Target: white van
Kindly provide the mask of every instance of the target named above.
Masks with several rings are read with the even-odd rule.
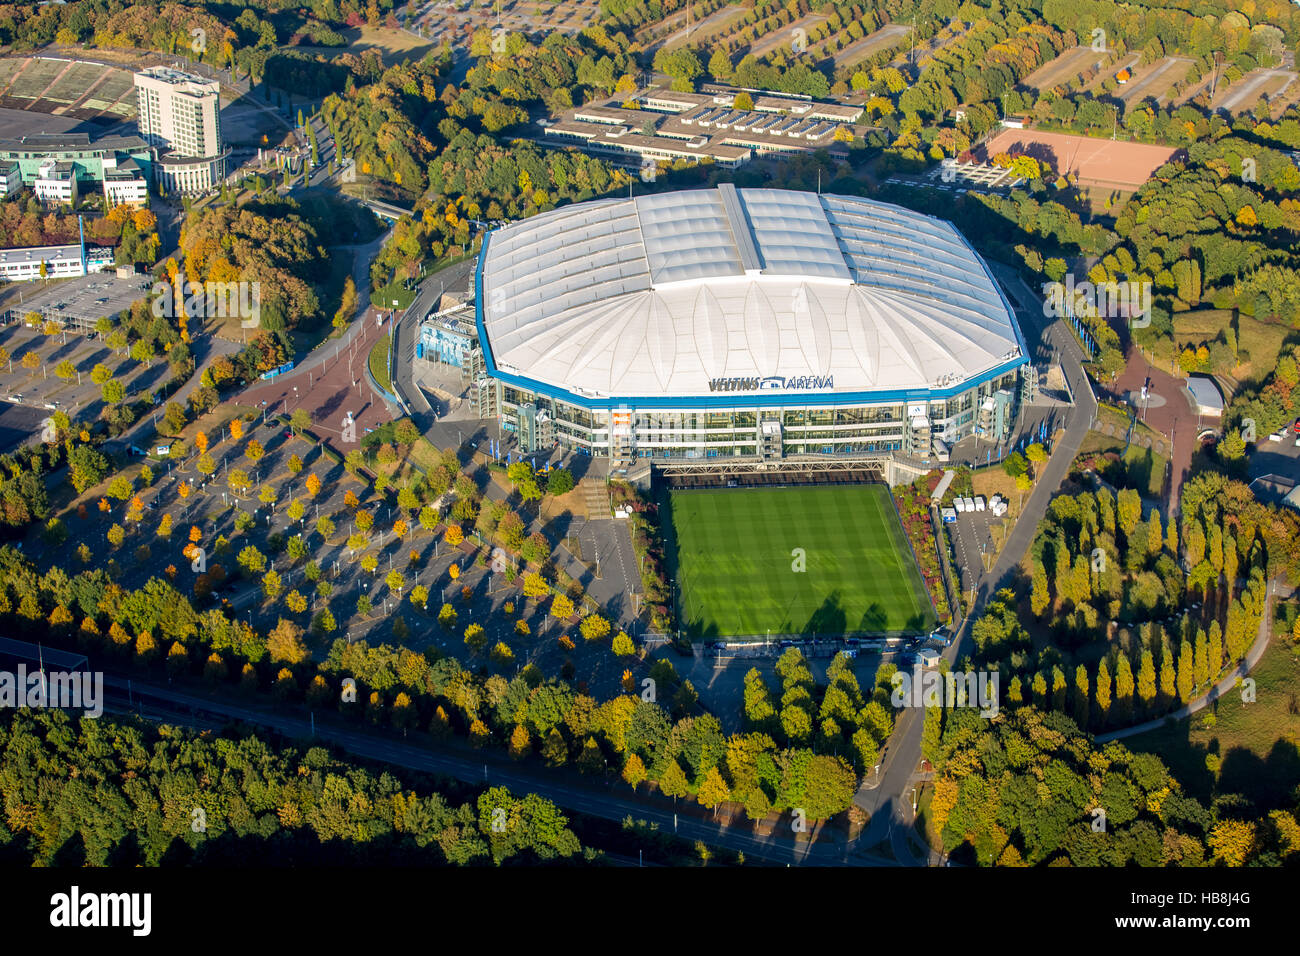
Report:
[[[975,496],[974,501],[976,512],[982,512],[986,510],[986,499],[982,496]]]

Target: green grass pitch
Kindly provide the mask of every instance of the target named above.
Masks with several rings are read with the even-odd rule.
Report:
[[[671,563],[679,588],[678,607],[684,630],[693,638],[749,636],[919,633],[935,624],[934,612],[886,486],[860,485],[672,491],[669,498]],[[806,570],[796,572],[797,550],[802,548]]]

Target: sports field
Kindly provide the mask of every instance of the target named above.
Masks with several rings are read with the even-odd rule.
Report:
[[[670,565],[680,589],[678,607],[684,629],[694,638],[745,636],[879,634],[920,632],[934,624],[935,615],[885,486],[864,485],[672,491],[670,495]]]

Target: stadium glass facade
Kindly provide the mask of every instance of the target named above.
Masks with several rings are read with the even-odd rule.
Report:
[[[584,453],[621,459],[691,459],[742,456],[778,457],[786,455],[847,455],[890,452],[927,457],[971,435],[984,435],[996,441],[1003,437],[979,410],[1000,392],[1014,395],[1019,374],[1014,369],[948,398],[838,406],[811,404],[807,398],[794,395],[753,408],[682,408],[642,409],[629,402],[613,408],[585,408],[487,376],[476,387],[496,393],[481,400],[482,406],[496,408],[498,420],[505,431],[521,436],[527,433],[527,418],[544,409],[553,423],[554,444]],[[521,441],[526,452],[542,451],[542,447]]]

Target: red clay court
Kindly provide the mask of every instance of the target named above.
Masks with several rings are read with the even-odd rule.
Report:
[[[1158,168],[1180,152],[1177,148],[1034,130],[1005,129],[973,151],[980,161],[986,162],[996,153],[1026,154],[1048,163],[1059,174],[1075,173],[1080,185],[1112,188],[1128,191],[1135,190],[1148,180]]]
[[[240,404],[259,406],[265,401],[271,414],[289,414],[301,406],[312,415],[312,431],[342,454],[359,446],[341,442],[341,434],[345,415],[350,412],[355,421],[358,442],[368,429],[378,427],[393,419],[383,399],[370,388],[366,376],[366,366],[370,349],[381,336],[391,331],[391,319],[379,326],[375,319],[381,312],[371,307],[360,320],[362,328],[352,330],[349,338],[325,342],[293,370],[249,388],[240,398]]]

